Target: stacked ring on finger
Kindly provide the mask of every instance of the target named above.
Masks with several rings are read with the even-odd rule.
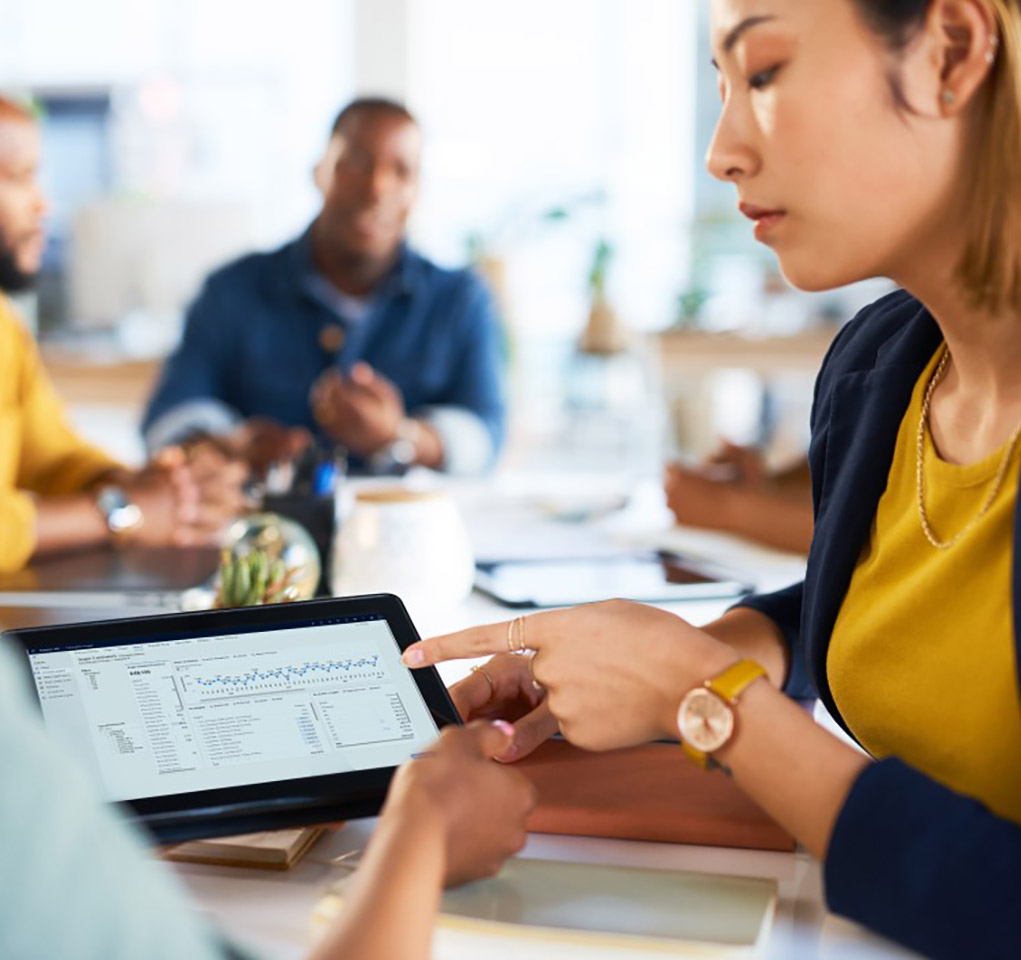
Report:
[[[492,700],[496,692],[496,686],[492,677],[485,667],[480,665],[475,665],[471,667],[471,673],[479,673],[488,683],[490,692],[489,696],[489,700]]]
[[[533,652],[527,646],[525,639],[525,634],[526,628],[525,621],[525,617],[519,616],[508,623],[507,643],[508,651],[513,654],[518,655],[524,655]]]

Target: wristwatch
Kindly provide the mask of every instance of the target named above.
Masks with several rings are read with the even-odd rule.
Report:
[[[418,455],[418,440],[422,429],[418,421],[410,418],[403,418],[398,425],[394,439],[386,446],[372,456],[371,463],[376,472],[384,473],[389,472],[402,473],[414,465]]]
[[[705,770],[721,769],[729,775],[730,771],[711,755],[732,740],[736,726],[735,706],[741,693],[754,681],[766,675],[766,669],[752,660],[740,660],[687,693],[681,702],[677,719],[682,746],[688,756]]]
[[[125,491],[120,486],[108,485],[99,489],[96,496],[95,503],[115,542],[122,541],[143,524],[143,516],[141,509],[129,499]]]

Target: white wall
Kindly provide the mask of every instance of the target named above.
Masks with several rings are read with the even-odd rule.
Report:
[[[114,91],[116,184],[123,193],[161,199],[240,201],[251,207],[255,237],[259,243],[275,243],[302,225],[316,208],[309,171],[322,147],[333,115],[354,88],[353,0],[93,0],[5,0],[0,6],[0,88],[51,91],[110,90]]]
[[[523,329],[575,332],[585,316],[587,275],[596,241],[605,236],[618,250],[611,274],[612,295],[631,327],[662,327],[673,319],[676,296],[686,283],[686,228],[692,216],[694,109],[694,7],[674,0],[522,0],[512,3],[480,3],[475,0],[410,0],[411,34],[408,98],[424,124],[428,140],[423,201],[416,222],[416,237],[443,259],[463,259],[467,235],[479,232],[491,251],[510,260],[511,284],[517,292],[514,321]],[[542,213],[557,205],[569,208],[571,216],[559,225],[543,222]],[[583,201],[601,195],[601,204]]]

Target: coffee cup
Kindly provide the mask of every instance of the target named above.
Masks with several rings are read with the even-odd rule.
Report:
[[[396,487],[362,489],[355,493],[349,515],[345,517],[335,543],[332,567],[332,592],[338,596],[383,592],[396,594],[414,609],[434,609],[458,604],[471,592],[474,576],[474,558],[467,532],[459,511],[450,497],[442,491],[425,491]]]

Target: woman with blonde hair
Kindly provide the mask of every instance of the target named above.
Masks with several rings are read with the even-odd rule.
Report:
[[[703,767],[722,769],[823,862],[830,908],[934,958],[1021,956],[1021,641],[1018,488],[1021,428],[1021,8],[1020,0],[712,0],[712,30],[723,109],[707,161],[714,175],[735,185],[741,209],[794,285],[818,291],[874,276],[889,276],[905,288],[862,311],[836,338],[817,381],[810,455],[816,528],[805,581],[778,593],[750,598],[701,630],[663,611],[620,601],[550,613],[427,641],[405,653],[410,666],[495,652],[499,655],[454,690],[464,714],[516,718],[516,737],[504,760],[521,756],[557,729],[582,748],[607,749],[673,735]],[[860,752],[825,731],[782,693],[817,696],[864,749]]]

